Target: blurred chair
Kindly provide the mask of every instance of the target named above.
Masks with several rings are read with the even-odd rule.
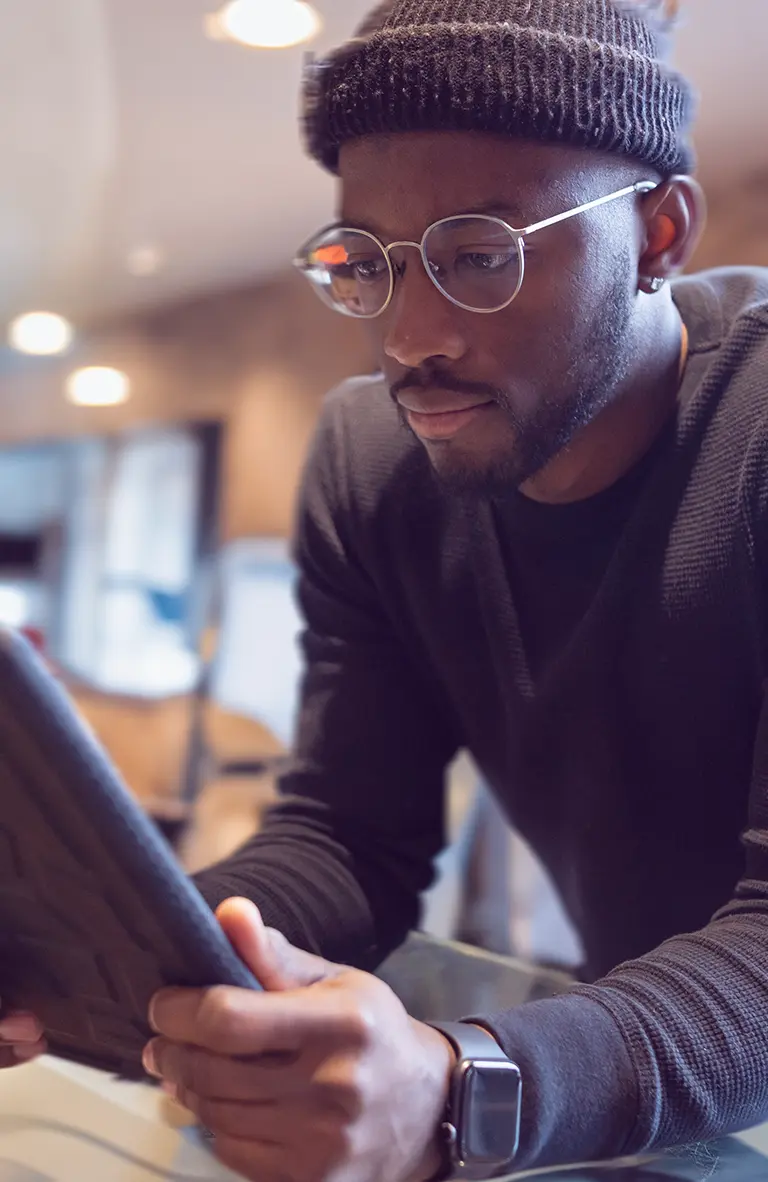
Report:
[[[180,806],[190,820],[177,849],[184,865],[191,873],[225,857],[257,831],[264,811],[275,799],[275,784],[290,746],[302,671],[299,639],[302,623],[294,601],[295,572],[285,542],[255,538],[238,540],[223,549],[216,562],[201,655],[202,676],[187,709],[187,738]],[[462,754],[449,771],[447,783],[447,847],[437,861],[435,883],[423,898],[422,932],[444,940],[457,939],[494,953],[575,965],[580,961],[553,891],[535,860],[516,837],[467,756]]]
[[[192,823],[179,848],[185,867],[192,872],[227,855],[257,830],[262,812],[274,798],[275,779],[283,765],[291,738],[301,672],[299,641],[301,622],[293,601],[294,572],[286,543],[270,539],[241,539],[227,545],[217,557],[211,579],[211,595],[202,648],[201,677],[193,697],[183,794],[192,811]]]

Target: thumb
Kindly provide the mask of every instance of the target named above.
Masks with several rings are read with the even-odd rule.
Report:
[[[266,928],[258,908],[248,900],[233,898],[222,903],[216,913],[218,921],[237,954],[266,991],[282,991],[313,984],[337,974],[337,968],[321,958],[295,948],[278,931]]]

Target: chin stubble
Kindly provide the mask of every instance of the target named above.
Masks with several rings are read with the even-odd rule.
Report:
[[[496,401],[517,438],[508,455],[498,457],[482,468],[463,463],[432,465],[434,473],[442,488],[450,494],[465,497],[496,498],[511,494],[546,467],[612,400],[625,381],[630,367],[630,352],[627,347],[627,335],[634,305],[623,276],[616,283],[609,299],[603,306],[611,309],[610,317],[603,312],[595,318],[585,341],[561,380],[561,388],[571,392],[563,399],[552,398],[541,403],[532,415],[523,418],[510,407],[500,391]],[[410,432],[406,417],[401,413],[402,421]]]

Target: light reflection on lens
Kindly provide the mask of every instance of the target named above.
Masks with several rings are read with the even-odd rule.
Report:
[[[327,232],[311,246],[307,254],[305,272],[322,298],[334,308],[348,315],[364,318],[369,318],[379,314],[389,299],[391,284],[391,273],[386,255],[379,243],[371,236],[361,231],[342,229],[334,229]]]
[[[425,261],[429,275],[442,293],[455,304],[472,311],[491,312],[505,308],[518,294],[522,278],[522,251],[514,234],[498,218],[462,215],[436,223],[426,237],[424,247]],[[390,299],[394,280],[391,266],[383,246],[367,232],[346,228],[332,228],[319,236],[305,252],[302,268],[321,298],[333,308],[351,316],[371,318],[381,313]],[[397,267],[402,253],[404,263],[413,248],[407,245],[397,247]]]

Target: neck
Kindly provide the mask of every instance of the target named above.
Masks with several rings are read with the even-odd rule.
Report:
[[[684,328],[668,292],[663,301],[655,296],[654,316],[646,319],[631,348],[636,361],[629,377],[604,409],[544,468],[522,486],[520,491],[530,499],[544,503],[568,503],[588,498],[611,486],[635,465],[649,449],[667,421],[675,404],[682,376]]]

